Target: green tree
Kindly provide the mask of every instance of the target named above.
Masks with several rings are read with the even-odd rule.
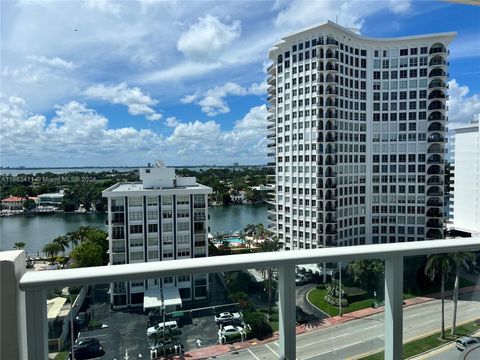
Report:
[[[221,249],[216,247],[211,240],[210,242],[209,240],[209,248],[208,252],[209,256],[216,256],[229,255],[231,254],[231,250],[226,250],[222,248]]]
[[[436,254],[428,256],[426,265],[424,271],[427,276],[433,281],[439,274],[441,278],[440,286],[441,284],[441,333],[440,337],[442,340],[445,339],[445,326],[444,311],[445,289],[445,283],[447,279],[448,275],[451,270],[452,266],[452,258],[447,254]]]
[[[354,282],[360,284],[368,293],[378,288],[380,278],[384,275],[384,265],[383,261],[376,259],[370,259],[368,260],[363,260],[353,261],[348,265],[347,269],[347,273],[353,277]]]
[[[265,227],[262,223],[260,223],[256,225],[255,230],[257,236],[261,238],[262,238],[266,235],[267,231]],[[273,250],[271,251],[275,251],[277,250]]]
[[[101,247],[90,240],[86,240],[81,243],[72,251],[71,256],[73,260],[75,267],[84,267],[101,266],[102,264],[103,251]]]
[[[69,248],[70,240],[66,235],[62,235],[64,236],[59,236],[54,239],[53,242],[59,244],[62,253],[65,254],[65,251],[68,246]]]
[[[26,244],[27,243],[23,242],[19,241],[21,242],[16,242],[14,245],[14,249],[21,250],[23,250],[25,248]]]
[[[259,202],[262,198],[262,197],[259,191],[255,189],[247,188],[246,187],[245,193],[245,197],[247,201],[254,204],[255,203]]]
[[[108,264],[108,248],[109,246],[107,238],[107,233],[104,231],[95,227],[81,226],[76,231],[70,232],[65,235],[56,241],[62,243],[65,247],[71,245],[74,250],[79,244],[80,244],[86,241],[90,241],[100,247],[102,254],[102,260],[103,264]]]
[[[267,319],[266,315],[260,312],[248,312],[244,313],[244,322],[249,325],[253,336],[261,340],[270,336],[273,334],[273,330]]]
[[[62,252],[62,245],[57,242],[51,242],[44,245],[42,251],[45,252],[47,257],[50,257],[50,262],[53,263],[56,256],[61,252]]]
[[[250,274],[242,271],[234,271],[225,273],[225,278],[224,276],[226,290],[231,294],[242,292],[247,293],[253,289],[254,285],[252,284],[252,280]]]
[[[276,238],[271,239],[265,239],[260,245],[260,250],[263,252],[273,252],[278,251],[283,248],[283,244]],[[267,272],[267,279],[268,301],[268,311],[271,315],[272,307],[272,281],[273,269],[268,267]]]
[[[34,200],[27,198],[23,203],[23,208],[28,211],[33,210],[36,206],[36,204]]]
[[[455,268],[455,278],[453,295],[454,307],[452,325],[451,331],[451,335],[455,335],[456,330],[456,326],[457,310],[459,290],[460,274],[461,269],[463,265],[474,262],[476,258],[475,254],[472,252],[457,252],[450,254],[453,264]]]
[[[62,201],[61,208],[66,212],[71,212],[76,210],[80,205],[80,201],[78,196],[74,191],[69,189],[69,190],[65,191]]]
[[[255,227],[257,227],[253,224],[247,224],[244,229],[244,233],[245,231],[246,235],[250,235],[250,236],[254,234],[255,230]]]

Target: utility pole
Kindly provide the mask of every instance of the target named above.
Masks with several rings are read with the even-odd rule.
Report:
[[[162,335],[162,346],[163,352],[162,356],[165,357],[166,357],[165,344],[165,310],[166,312],[164,297],[163,288],[162,286],[160,292],[161,290],[162,308],[162,320],[163,324]]]
[[[71,346],[71,359],[74,360],[75,360],[74,345],[74,332],[73,313],[73,304],[70,302],[70,328]],[[68,296],[70,296],[70,292],[68,290],[67,295]],[[71,298],[69,298],[69,302],[70,300],[71,302]]]
[[[342,274],[341,261],[338,262],[339,274],[339,316],[342,316]]]

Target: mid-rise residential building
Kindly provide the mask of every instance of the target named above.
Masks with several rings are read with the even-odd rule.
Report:
[[[16,196],[10,195],[10,196],[1,200],[1,209],[10,210],[23,210],[23,206],[26,200],[32,200],[37,203],[38,200],[37,197],[21,196]]]
[[[127,183],[118,183],[103,191],[102,195],[108,199],[108,228],[110,265],[195,258],[208,256],[208,196],[213,189],[197,183],[195,177],[176,177],[174,168],[167,168],[160,162],[154,167],[140,169],[141,182]],[[132,306],[139,306],[143,304],[145,308],[167,305],[178,306],[183,301],[204,299],[207,297],[208,281],[206,274],[197,274],[193,276],[186,276],[117,283],[111,284],[110,296],[113,307]]]
[[[471,124],[453,129],[450,138],[451,182],[450,195],[450,217],[452,228],[462,231],[466,231],[472,233],[480,233],[480,127],[478,122],[472,122]]]
[[[334,23],[329,22],[283,37],[269,52],[269,58],[273,63],[268,69],[268,150],[269,162],[275,169],[276,188],[271,218],[273,231],[285,244],[286,249],[304,249],[321,247],[411,241],[442,238],[444,222],[444,159],[449,45],[456,33],[444,33],[393,38],[367,38]]]
[[[41,206],[47,206],[60,207],[62,203],[64,195],[65,195],[64,190],[61,190],[57,193],[47,193],[38,195],[38,205]]]

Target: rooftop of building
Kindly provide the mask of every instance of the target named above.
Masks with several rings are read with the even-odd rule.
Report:
[[[29,197],[31,196],[26,197],[22,197],[14,196],[10,195],[10,196],[1,200],[3,202],[22,202],[26,200],[27,199],[33,200],[37,200],[37,197]]]
[[[405,36],[390,38],[376,38],[364,36],[350,29],[342,26],[332,21],[328,20],[328,21],[317,24],[283,36],[269,51],[269,53],[274,52],[283,44],[300,36],[312,31],[320,31],[330,29],[338,30],[359,40],[370,42],[380,43],[410,41],[434,38],[443,38],[444,45],[446,45],[453,40],[453,38],[458,34],[455,32],[450,32],[426,34]]]
[[[208,190],[210,188],[204,185],[197,183],[193,185],[181,186],[174,186],[168,187],[166,186],[153,188],[149,187],[144,187],[143,182],[130,182],[126,183],[118,183],[103,191],[118,192],[127,192],[150,191],[176,189],[186,189],[184,190],[193,189],[204,189]]]
[[[65,194],[63,190],[58,191],[60,192],[54,193],[48,193],[40,194],[39,197],[63,197]]]
[[[105,197],[105,193],[152,192],[162,190],[188,191],[197,190],[204,190],[208,192],[212,192],[212,189],[197,182],[195,177],[182,177],[176,176],[174,168],[168,168],[161,161],[157,161],[154,167],[141,168],[139,172],[141,181],[135,182],[118,183],[103,191]]]

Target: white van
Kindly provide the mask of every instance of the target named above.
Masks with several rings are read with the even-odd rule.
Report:
[[[174,331],[178,330],[178,325],[176,321],[170,321],[163,323],[159,323],[156,325],[147,329],[147,336],[149,336],[153,334],[160,333],[165,329],[166,333],[168,331]]]

